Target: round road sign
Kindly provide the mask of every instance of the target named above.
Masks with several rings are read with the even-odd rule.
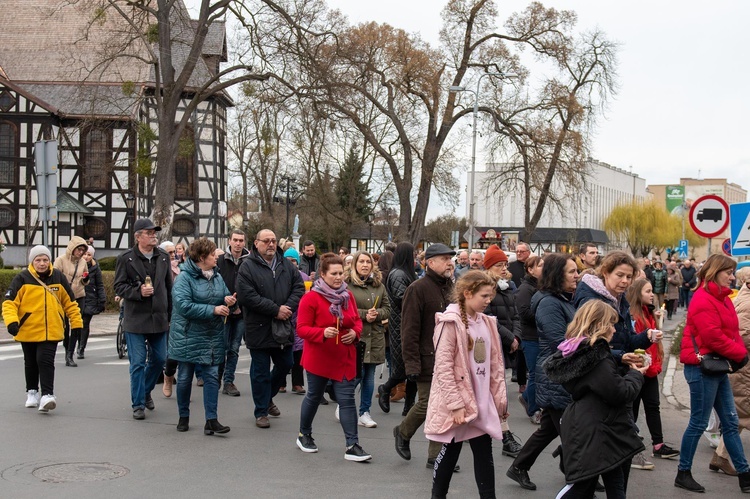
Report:
[[[696,200],[690,208],[689,219],[691,226],[696,233],[702,237],[711,238],[715,237],[724,232],[729,223],[729,207],[725,200],[718,196],[714,195],[705,195]]]
[[[726,255],[731,257],[732,255],[731,251],[732,247],[730,238],[726,238],[722,243],[722,250]]]

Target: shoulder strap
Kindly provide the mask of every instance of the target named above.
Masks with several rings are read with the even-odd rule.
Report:
[[[29,272],[40,285],[47,291],[51,294],[53,295],[60,305],[62,308],[62,304],[57,294],[54,292],[42,281],[34,274],[30,272]]]

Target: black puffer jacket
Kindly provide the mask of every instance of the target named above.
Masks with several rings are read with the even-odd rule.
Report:
[[[566,408],[561,421],[561,436],[566,482],[573,483],[590,479],[621,465],[645,448],[637,435],[632,418],[632,403],[640,391],[644,378],[640,372],[631,369],[622,377],[618,372],[618,367],[606,340],[600,338],[593,346],[586,342],[581,344],[575,352],[564,359],[559,351],[545,362],[544,370],[551,381],[561,384],[572,396],[573,402]]]
[[[88,264],[88,283],[85,287],[86,294],[83,308],[82,315],[96,315],[100,313],[105,309],[106,303],[106,298],[105,289],[103,284],[102,273],[100,267],[93,258]]]
[[[245,323],[244,339],[248,349],[271,348],[279,348],[280,344],[272,336],[272,321],[278,313],[281,305],[286,305],[295,313],[305,290],[300,273],[284,256],[279,248],[276,253],[275,264],[273,269],[266,263],[254,247],[252,253],[244,258],[237,275],[237,301],[242,306]]]
[[[538,341],[538,335],[535,315],[531,308],[531,302],[532,298],[538,291],[538,280],[533,276],[526,274],[522,280],[519,288],[515,295],[515,300],[521,324],[521,338],[526,341]]]
[[[390,347],[391,375],[394,379],[405,379],[406,375],[402,354],[401,327],[401,311],[403,298],[407,288],[416,278],[415,274],[411,280],[402,269],[392,269],[389,273],[386,282],[386,289],[390,305],[390,315],[388,325]]]
[[[510,288],[503,290],[496,286],[496,294],[492,301],[484,312],[487,315],[496,317],[497,327],[503,349],[505,365],[510,365],[510,349],[514,340],[518,339],[520,345],[521,337],[521,324],[519,315],[516,306],[514,295]]]
[[[533,297],[531,306],[536,318],[539,337],[539,355],[537,359],[536,376],[536,400],[539,407],[564,410],[571,400],[568,392],[559,384],[549,379],[543,369],[544,362],[556,352],[559,344],[564,341],[567,327],[574,317],[575,309],[571,301],[572,296],[553,294],[547,291],[540,291]]]

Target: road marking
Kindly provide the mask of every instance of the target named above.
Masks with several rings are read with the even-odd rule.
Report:
[[[23,358],[23,355],[20,343],[12,349],[5,349],[1,352],[8,352],[8,354],[0,355],[0,361],[14,359]],[[108,344],[104,344],[95,346],[87,346],[86,352],[92,351],[96,351],[112,349],[113,351],[112,355],[117,355],[114,344],[114,341],[110,339]],[[60,353],[63,353],[63,359],[64,357],[64,350]],[[11,352],[19,352],[17,353],[9,353]]]

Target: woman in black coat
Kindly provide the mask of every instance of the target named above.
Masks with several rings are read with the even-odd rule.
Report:
[[[385,285],[390,304],[390,314],[388,326],[390,345],[390,374],[389,379],[378,387],[378,400],[380,408],[387,414],[390,410],[390,398],[391,390],[399,384],[407,380],[402,354],[401,329],[401,310],[403,298],[407,287],[416,280],[416,274],[414,268],[414,246],[407,242],[402,242],[395,248],[393,265],[388,275]],[[405,402],[404,415],[413,404],[416,396],[416,383],[407,382]]]
[[[526,410],[527,415],[534,424],[541,424],[541,410],[536,401],[536,365],[539,354],[539,339],[535,315],[531,307],[532,298],[538,292],[538,280],[541,276],[544,262],[542,258],[536,255],[532,255],[524,263],[525,272],[518,290],[515,296],[515,300],[521,324],[521,332],[522,348],[528,370],[528,378],[526,388],[519,399]]]
[[[85,350],[90,331],[90,324],[93,316],[98,314],[105,310],[106,302],[106,295],[103,283],[102,274],[100,267],[94,259],[95,250],[92,246],[88,246],[87,252],[82,257],[87,264],[88,279],[88,283],[85,287],[86,293],[82,312],[83,328],[77,350],[77,359],[84,359],[85,355]]]
[[[561,421],[561,438],[564,451],[564,464],[567,486],[557,497],[593,498],[599,474],[603,479],[608,498],[626,498],[627,484],[632,457],[645,449],[635,430],[632,418],[632,402],[640,392],[646,367],[631,366],[624,376],[620,374],[610,346],[618,316],[614,308],[599,300],[593,300],[581,306],[567,330],[566,340],[558,346],[558,351],[544,363],[544,369],[550,380],[561,384],[571,394],[573,401],[564,411]]]

